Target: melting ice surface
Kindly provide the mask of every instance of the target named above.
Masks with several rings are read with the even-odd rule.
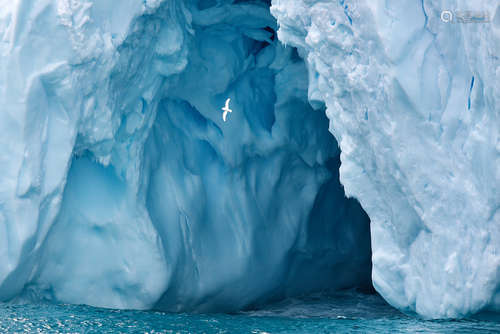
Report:
[[[394,307],[428,317],[459,317],[485,309],[498,309],[500,280],[499,151],[499,50],[500,8],[495,1],[449,1],[450,8],[479,9],[490,12],[490,23],[461,26],[439,22],[440,7],[436,1],[413,2],[411,6],[399,2],[274,0],[270,11],[268,1],[194,0],[130,0],[117,2],[109,0],[50,0],[22,1],[0,0],[0,106],[0,169],[0,300],[44,300],[119,308],[228,311],[310,291],[370,285],[372,248],[374,288]],[[232,113],[224,123],[221,109],[230,97]],[[338,177],[349,195],[358,198],[373,222],[354,199],[346,199]]]

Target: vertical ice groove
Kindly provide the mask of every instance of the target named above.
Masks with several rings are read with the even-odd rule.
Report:
[[[474,85],[474,76],[472,76],[469,92],[468,99],[468,110],[470,110],[471,106],[471,96]]]

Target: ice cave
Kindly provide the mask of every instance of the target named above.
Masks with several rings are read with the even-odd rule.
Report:
[[[118,7],[112,0],[0,0],[0,106],[0,167],[0,301],[19,302],[44,301],[123,309],[156,309],[178,312],[230,312],[254,307],[292,296],[350,288],[379,294],[396,309],[426,318],[459,318],[482,311],[500,310],[500,57],[500,5],[494,0],[476,1],[493,13],[490,24],[446,25],[439,21],[441,6],[436,1],[188,0],[123,0]],[[231,111],[224,122],[221,109],[229,98]],[[465,6],[475,1],[450,0],[450,5]]]

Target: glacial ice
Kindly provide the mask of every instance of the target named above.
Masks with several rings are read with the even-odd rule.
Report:
[[[2,146],[0,184],[0,300],[44,300],[121,308],[161,308],[171,310],[232,310],[286,296],[322,289],[336,289],[370,284],[371,261],[369,219],[356,200],[346,198],[338,177],[340,151],[333,136],[329,133],[324,109],[314,110],[307,101],[308,75],[306,66],[294,48],[281,45],[275,37],[276,20],[271,16],[268,3],[253,1],[193,1],[131,0],[117,2],[109,0],[0,0],[0,105],[0,142]],[[229,96],[233,112],[224,124],[220,109]]]
[[[373,282],[375,288],[390,304],[404,311],[413,312],[429,318],[466,316],[484,309],[500,310],[500,138],[500,5],[497,0],[401,1],[363,0],[343,1],[274,0],[271,10],[279,25],[278,37],[284,43],[297,47],[309,70],[309,99],[316,105],[326,104],[331,131],[339,142],[341,153],[340,177],[347,194],[357,198],[371,219]],[[490,22],[475,23],[443,22],[440,15],[443,10],[450,10],[458,19],[460,12],[487,13]]]
[[[289,295],[370,284],[370,272],[376,289],[392,306],[427,317],[460,317],[486,309],[500,311],[500,196],[499,84],[500,6],[496,0],[397,1],[365,0],[273,0],[270,14],[269,1],[203,0],[105,0],[0,0],[0,145],[0,300],[45,300],[122,308],[161,308],[169,310],[233,310]],[[444,10],[488,12],[489,23],[462,24],[441,22],[440,13]],[[231,97],[231,116],[223,123],[220,107]],[[355,199],[345,198],[343,185],[347,195],[359,199],[372,224]]]

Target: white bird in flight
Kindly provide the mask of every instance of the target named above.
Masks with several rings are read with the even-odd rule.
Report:
[[[222,115],[223,121],[226,122],[227,114],[229,111],[231,114],[232,110],[229,107],[230,98],[228,98],[225,103],[225,106],[222,108],[220,108],[224,111]]]

